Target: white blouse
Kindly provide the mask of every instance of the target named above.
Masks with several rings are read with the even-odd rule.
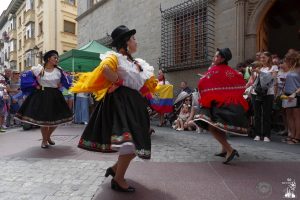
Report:
[[[109,51],[104,54],[101,54],[100,57],[101,61],[107,57],[112,54],[117,56],[118,60],[117,72],[119,77],[123,80],[123,85],[132,89],[138,90],[139,91],[143,86],[146,80],[150,78],[154,75],[154,68],[151,66],[145,61],[141,59],[135,59],[139,64],[142,67],[143,71],[139,71],[137,65],[129,61],[126,56],[123,55],[112,51]]]
[[[43,70],[43,66],[41,65],[36,66],[32,67],[32,70],[34,74],[37,78],[38,83],[42,86],[45,87],[59,88],[58,87],[58,86],[60,82],[61,77],[61,73],[59,69],[55,68],[54,68],[52,72],[48,72],[44,70],[44,74],[45,75],[41,76],[41,71]]]

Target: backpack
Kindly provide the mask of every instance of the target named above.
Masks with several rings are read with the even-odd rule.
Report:
[[[263,96],[267,95],[268,89],[269,88],[263,88],[261,85],[260,77],[258,77],[258,80],[256,85],[254,89],[254,90],[258,97],[259,96]]]

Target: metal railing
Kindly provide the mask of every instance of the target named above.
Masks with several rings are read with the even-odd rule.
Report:
[[[214,23],[215,19],[214,8],[214,4],[209,0],[190,0],[165,10],[161,10],[162,19],[161,24],[161,57],[159,61],[160,68],[164,71],[174,71],[205,67],[209,66],[213,57],[215,51],[214,42]]]

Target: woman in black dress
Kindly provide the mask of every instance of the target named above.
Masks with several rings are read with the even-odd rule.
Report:
[[[111,35],[113,40],[112,44],[116,49],[118,53],[111,51],[100,55],[101,63],[93,72],[82,75],[70,90],[73,92],[94,92],[94,94],[100,101],[92,115],[90,120],[82,135],[78,146],[81,148],[94,151],[106,152],[119,151],[118,161],[111,167],[107,169],[105,176],[112,175],[111,188],[118,191],[127,192],[134,192],[136,188],[130,187],[124,178],[127,169],[131,161],[136,155],[143,159],[150,159],[151,154],[150,125],[149,117],[145,101],[143,95],[155,89],[157,82],[154,78],[154,68],[141,59],[134,59],[131,55],[137,51],[137,45],[135,37],[136,30],[129,30],[126,26],[122,25],[114,30]]]
[[[46,52],[43,58],[45,63],[44,66],[40,65],[32,67],[32,71],[38,83],[37,88],[32,94],[27,97],[15,116],[16,119],[26,123],[37,125],[41,127],[42,141],[41,148],[48,148],[49,145],[55,145],[55,142],[50,139],[51,135],[54,131],[58,125],[72,121],[73,115],[66,102],[60,90],[62,80],[65,76],[61,68],[57,67],[58,61],[58,52],[54,50]]]
[[[243,78],[239,73],[228,66],[228,61],[232,58],[231,51],[227,48],[222,49],[218,49],[214,57],[213,63],[215,63],[200,80],[198,86],[199,92],[201,97],[199,103],[201,106],[199,118],[193,121],[201,127],[210,131],[214,137],[222,146],[222,152],[215,155],[218,156],[225,157],[224,165],[228,163],[236,156],[239,156],[238,152],[229,144],[226,138],[226,133],[230,133],[238,135],[247,136],[248,121],[246,112],[248,109],[248,103],[243,97],[246,83]]]

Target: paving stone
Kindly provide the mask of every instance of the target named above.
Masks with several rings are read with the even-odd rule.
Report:
[[[103,190],[102,186],[105,181],[109,183],[109,179],[104,179],[104,174],[106,169],[113,164],[118,154],[105,154],[85,151],[77,148],[76,145],[78,139],[77,135],[70,137],[65,136],[60,133],[68,133],[68,127],[57,129],[58,135],[57,145],[50,150],[57,151],[58,156],[61,154],[58,150],[64,145],[69,145],[74,155],[62,157],[54,157],[44,158],[45,153],[38,157],[33,157],[23,152],[10,156],[0,157],[0,200],[21,199],[40,200],[38,199],[49,200],[91,200],[95,193]],[[152,159],[148,161],[137,158],[133,161],[138,163],[149,162],[153,164],[157,162],[164,163],[204,163],[217,161],[218,164],[223,160],[212,155],[220,150],[219,144],[208,133],[198,134],[194,132],[177,132],[167,128],[157,128],[156,132],[152,137]],[[264,162],[275,161],[300,161],[300,154],[283,149],[282,145],[277,148],[270,148],[270,145],[261,142],[259,147],[256,143],[246,142],[241,138],[230,137],[229,142],[240,152],[239,162],[248,161]],[[76,132],[68,134],[78,134],[82,132],[82,128],[78,127]],[[41,149],[37,148],[32,151],[40,153]],[[7,135],[1,135],[2,138]]]

